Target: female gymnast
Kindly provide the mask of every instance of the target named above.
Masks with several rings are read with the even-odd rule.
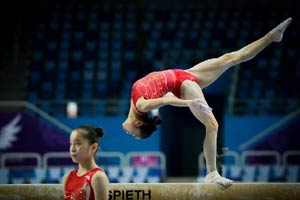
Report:
[[[70,147],[69,151],[73,162],[78,163],[78,169],[72,171],[64,175],[63,179],[64,197],[65,200],[76,199],[101,200],[108,200],[109,196],[109,188],[108,190],[109,183],[108,179],[104,171],[100,168],[97,165],[94,157],[96,153],[99,146],[99,140],[103,135],[103,130],[100,128],[94,128],[90,126],[80,126],[72,131],[70,138]]]
[[[133,84],[131,94],[131,102],[128,117],[122,125],[125,132],[138,139],[148,138],[156,129],[156,125],[161,121],[156,117],[152,118],[148,117],[147,112],[165,105],[170,105],[182,107],[189,107],[193,115],[205,126],[206,134],[203,145],[206,162],[207,172],[205,179],[205,183],[217,183],[225,187],[232,185],[233,181],[220,176],[216,169],[216,145],[218,128],[218,124],[212,111],[205,99],[202,89],[214,82],[221,74],[231,67],[254,58],[260,52],[266,47],[273,42],[280,42],[287,27],[291,23],[292,19],[288,18],[270,31],[262,37],[240,49],[223,55],[219,57],[206,60],[196,65],[189,69],[183,70],[175,69],[153,72],[138,80]]]

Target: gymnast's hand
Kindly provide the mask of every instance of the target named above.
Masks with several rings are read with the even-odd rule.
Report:
[[[199,110],[205,113],[209,113],[212,112],[212,108],[208,106],[207,101],[206,103],[205,99],[196,98],[196,99],[191,100],[188,104],[189,108],[193,111],[191,112],[197,112],[195,111]]]
[[[170,105],[180,107],[186,107],[189,105],[187,104],[191,102],[191,100],[187,100],[181,99],[175,96],[172,92],[169,92],[167,93],[162,97],[164,100],[165,105]]]

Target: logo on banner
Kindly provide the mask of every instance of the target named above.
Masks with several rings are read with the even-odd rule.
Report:
[[[151,200],[152,198],[151,190],[110,190],[109,193],[109,200],[135,200],[133,199],[140,200]]]
[[[19,113],[15,118],[2,127],[1,126],[0,133],[0,150],[4,150],[9,148],[11,147],[13,142],[17,140],[17,133],[21,131],[22,127],[19,125],[17,124],[19,123],[21,119],[21,115]]]

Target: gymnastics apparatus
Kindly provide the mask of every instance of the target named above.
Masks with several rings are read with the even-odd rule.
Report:
[[[195,183],[115,183],[110,185],[109,200],[203,200],[208,200],[229,199],[233,200],[238,199],[281,200],[295,200],[300,199],[300,183],[234,183],[230,188],[225,188],[217,184]],[[61,184],[4,184],[0,186],[0,200],[56,200],[63,199],[63,189]]]

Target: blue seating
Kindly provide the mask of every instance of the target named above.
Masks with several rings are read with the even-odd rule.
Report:
[[[282,182],[286,181],[285,175],[286,177],[285,171],[286,173],[285,169],[286,170],[284,166],[278,166],[276,165],[271,167],[270,178],[270,182]]]
[[[76,70],[72,71],[71,70],[69,77],[71,82],[79,82],[81,78],[81,74],[80,71],[74,71]]]
[[[43,58],[43,52],[39,50],[35,50],[33,53],[33,62],[37,61],[37,62],[42,60]]]
[[[83,78],[82,76],[83,82],[88,81],[92,81],[94,78],[94,70],[90,69],[85,69],[83,72]]]
[[[235,5],[231,5],[232,13],[221,6],[210,3],[203,5],[195,5],[191,3],[168,5],[152,5],[143,12],[139,13],[137,5],[129,4],[125,6],[121,4],[92,2],[88,5],[78,2],[74,4],[57,2],[55,6],[50,8],[49,17],[40,19],[36,26],[33,41],[32,58],[29,70],[41,72],[39,82],[36,74],[32,74],[28,89],[34,91],[28,94],[29,99],[52,98],[60,99],[72,97],[81,98],[98,98],[100,86],[93,85],[98,94],[94,97],[92,92],[83,90],[75,91],[75,87],[83,88],[82,82],[95,80],[94,85],[99,81],[106,82],[112,89],[115,97],[127,96],[127,92],[121,93],[122,87],[117,87],[128,81],[126,77],[128,69],[143,74],[169,66],[189,66],[205,59],[215,57],[225,52],[229,52],[234,48],[243,46],[249,41],[256,39],[263,34],[263,24],[249,11],[245,12],[237,11]],[[288,91],[280,91],[280,88],[273,88],[278,79],[297,80],[297,73],[293,73],[294,79],[289,78],[292,73],[286,73],[284,69],[288,67],[296,68],[297,64],[296,58],[297,54],[296,48],[280,47],[271,49],[253,61],[242,63],[241,68],[238,72],[236,93],[234,98],[240,98],[245,100],[250,97],[255,99],[264,98],[274,98],[279,96],[285,98],[299,98],[298,92],[287,85]],[[53,81],[57,86],[56,79],[65,83],[69,94],[51,92],[47,95],[38,87],[43,85],[40,81]],[[266,23],[274,24],[276,20],[272,20]],[[65,73],[68,69],[67,76],[60,73]],[[296,37],[293,32],[292,37]]]
[[[51,106],[49,101],[42,101],[44,102],[40,102],[40,109],[41,109],[45,112],[49,112],[50,114]]]
[[[46,60],[45,66],[45,70],[48,71],[53,71],[55,69],[56,65],[55,61],[53,60],[48,60],[47,62]]]
[[[0,175],[1,179],[0,180],[0,184],[8,184],[9,182],[9,177],[10,177],[9,173],[10,173],[9,169],[4,168],[2,169],[1,167],[0,171]]]
[[[69,66],[69,64],[67,60],[68,58],[68,52],[66,55],[66,58],[59,58],[62,59],[58,61],[58,70],[67,70]]]
[[[33,84],[37,84],[40,80],[41,79],[41,75],[40,71],[33,71],[33,69],[30,73],[30,77],[29,81]]]
[[[91,100],[93,97],[93,84],[90,82],[85,82],[83,83],[82,94],[82,98],[85,100]]]
[[[81,50],[77,49],[72,51],[72,56],[71,54],[72,58],[73,59],[76,61],[81,61],[83,58],[83,52]]]
[[[241,181],[242,179],[242,167],[238,165],[232,165],[228,167],[229,169],[228,178],[233,180],[236,181]]]
[[[98,101],[95,107],[95,112],[99,114],[104,114],[105,112],[105,110],[106,106],[104,101]]]
[[[96,83],[95,92],[95,98],[103,99],[106,98],[106,92],[107,86],[105,81],[99,81]]]
[[[66,116],[66,104],[64,103],[59,102],[55,102],[53,103],[51,108],[52,112],[51,114],[55,117],[59,117]],[[61,95],[64,95],[64,98],[62,99],[65,99],[65,94],[61,93]]]
[[[295,165],[292,165],[288,166],[286,170],[287,170],[286,172],[287,176],[286,178],[288,182],[298,182],[299,180],[299,175],[300,173],[299,166]]]
[[[38,99],[38,93],[36,91],[30,90],[32,91],[27,92],[27,100],[32,103],[36,103],[36,102]]]

